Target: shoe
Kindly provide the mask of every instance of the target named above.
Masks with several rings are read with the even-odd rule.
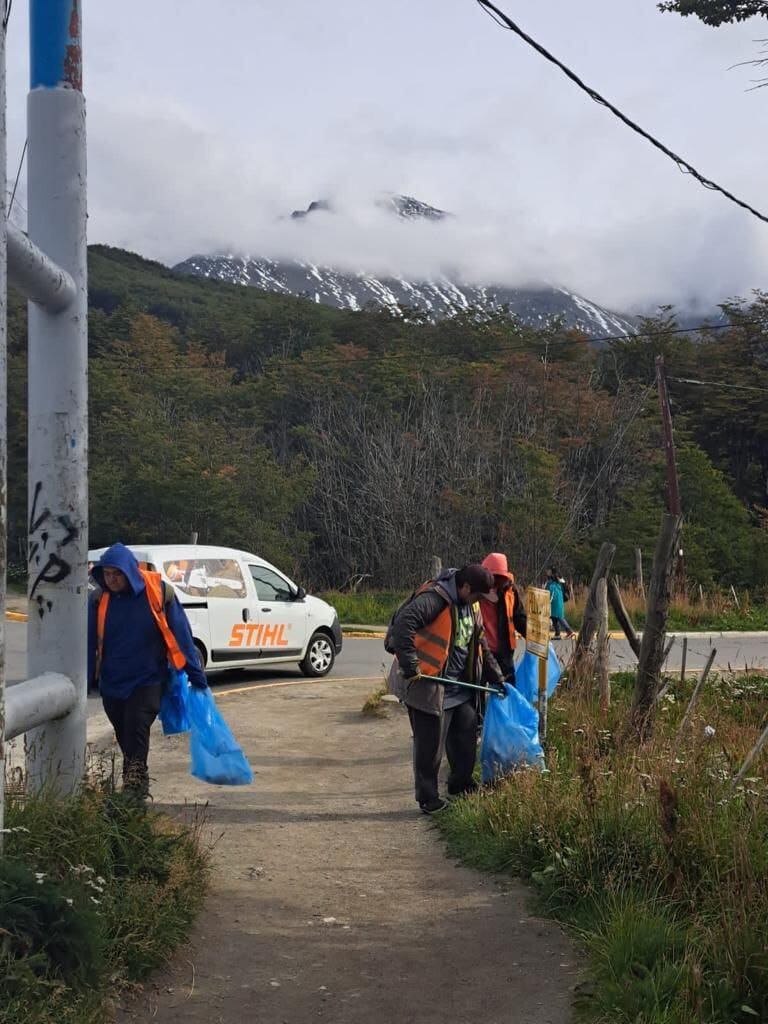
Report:
[[[422,803],[419,805],[422,813],[429,815],[438,813],[448,808],[449,804],[447,800],[440,798],[429,803]]]

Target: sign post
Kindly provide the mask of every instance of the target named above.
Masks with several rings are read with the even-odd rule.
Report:
[[[527,629],[526,642],[526,650],[539,659],[538,684],[539,735],[542,741],[546,739],[547,731],[547,671],[549,651],[550,613],[550,595],[548,590],[532,587],[528,587],[526,595]]]

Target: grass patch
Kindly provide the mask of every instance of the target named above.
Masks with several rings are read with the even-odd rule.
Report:
[[[386,707],[383,699],[388,692],[386,684],[370,694],[362,706],[361,711],[363,715],[374,717],[383,717],[386,713]]]
[[[186,939],[206,891],[209,858],[201,843],[199,825],[189,828],[142,807],[121,793],[94,787],[68,798],[10,796],[7,804],[4,854],[0,860],[0,1023],[10,1024],[99,1024],[110,1019],[110,1002],[120,987],[140,981],[168,960],[174,949]]]
[[[752,601],[748,592],[738,593],[739,607],[729,591],[704,592],[702,596],[678,595],[673,600],[669,616],[668,629],[676,631],[757,631],[768,630],[768,601]],[[395,611],[409,594],[405,591],[371,591],[356,593],[327,591],[320,596],[335,607],[342,623],[374,626],[388,625]],[[642,629],[645,621],[645,599],[634,586],[622,588],[623,601],[637,629]],[[572,600],[567,603],[565,609],[566,618],[576,630],[581,626],[587,595],[587,588],[577,587]],[[610,620],[612,629],[618,629],[618,623],[611,612]]]
[[[741,1024],[768,1019],[768,789],[764,777],[766,757],[752,767],[752,776],[734,791],[729,782],[768,719],[768,678],[747,676],[734,681],[715,679],[708,687],[678,750],[675,741],[692,685],[678,686],[662,703],[653,740],[641,750],[620,741],[630,697],[626,678],[614,680],[614,704],[607,719],[601,719],[596,704],[564,693],[550,703],[549,773],[520,772],[493,789],[462,800],[438,820],[452,853],[480,869],[511,872],[532,883],[543,911],[572,926],[583,942],[591,964],[591,979],[578,996],[580,1019],[615,1024]]]

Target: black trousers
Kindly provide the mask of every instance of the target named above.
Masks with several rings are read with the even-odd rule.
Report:
[[[413,735],[413,758],[416,800],[421,805],[433,803],[439,799],[438,774],[443,755],[447,755],[450,768],[448,791],[452,796],[473,788],[473,773],[476,756],[477,734],[477,712],[472,700],[444,711],[440,716],[426,713],[408,706]]]
[[[135,790],[145,796],[149,791],[148,757],[151,727],[159,711],[162,693],[161,683],[136,688],[126,700],[102,696],[104,709],[114,729],[123,757],[123,787]]]

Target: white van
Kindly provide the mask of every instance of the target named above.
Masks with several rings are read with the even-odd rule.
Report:
[[[143,567],[159,572],[172,586],[189,619],[201,662],[207,671],[297,663],[304,674],[313,677],[325,676],[332,668],[336,655],[342,650],[342,635],[336,610],[323,600],[309,595],[271,564],[252,554],[224,547],[197,545],[127,545]],[[96,562],[107,548],[89,552],[89,561]]]

